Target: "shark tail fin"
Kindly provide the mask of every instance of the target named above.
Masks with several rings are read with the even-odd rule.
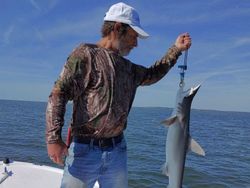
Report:
[[[177,118],[177,115],[173,115],[175,116],[172,116],[169,118],[161,122],[161,124],[165,124],[165,125],[169,126],[174,123],[174,122]]]
[[[199,155],[204,156],[205,156],[205,153],[201,146],[197,143],[194,139],[190,138],[189,145],[189,150]]]
[[[167,175],[165,176],[169,176],[168,171],[168,166],[166,161],[162,166],[161,168],[162,172],[162,174]]]

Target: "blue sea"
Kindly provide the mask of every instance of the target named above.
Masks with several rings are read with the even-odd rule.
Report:
[[[202,110],[197,110],[193,109],[191,113],[190,131],[193,138],[200,143],[206,153],[206,157],[201,157],[191,153],[187,156],[184,177],[184,187],[193,188],[250,188],[250,113],[242,112],[233,112]],[[160,122],[171,115],[171,108],[150,108],[134,107],[131,111],[128,122],[128,126],[125,132],[128,144],[128,159],[129,181],[129,187],[134,188],[165,188],[168,182],[167,177],[161,174],[161,166],[165,160],[165,145],[167,130]],[[0,100],[0,161],[7,157],[13,160],[53,166],[56,167],[49,159],[47,155],[44,135],[45,131],[45,115],[46,103],[42,102],[30,102],[18,101]],[[70,121],[71,105],[67,105],[66,124]],[[65,138],[67,126],[63,128],[63,134]]]

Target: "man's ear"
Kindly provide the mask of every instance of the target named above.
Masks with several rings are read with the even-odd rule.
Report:
[[[116,22],[114,26],[114,30],[113,28],[114,33],[118,36],[119,34],[119,32],[121,28],[122,24],[120,22]]]

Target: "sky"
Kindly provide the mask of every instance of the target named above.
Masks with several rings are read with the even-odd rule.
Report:
[[[188,67],[185,76],[185,89],[199,84],[203,84],[193,101],[192,108],[217,110],[250,112],[250,0],[211,0],[207,1],[193,0],[144,0],[136,1],[128,0],[124,2],[134,7],[139,12],[142,28],[151,35],[148,39],[139,39],[137,48],[133,50],[127,58],[133,62],[147,67],[151,66],[157,60],[161,58],[174,43],[179,34],[187,32],[192,36],[192,45],[188,53],[187,63]],[[47,101],[49,95],[55,81],[58,77],[69,54],[81,43],[95,43],[99,41],[101,36],[100,31],[104,16],[111,5],[120,1],[92,0],[0,0],[0,99],[35,101]],[[174,107],[175,97],[180,82],[178,66],[183,64],[183,54],[177,63],[163,79],[153,85],[138,88],[133,106],[146,107]]]

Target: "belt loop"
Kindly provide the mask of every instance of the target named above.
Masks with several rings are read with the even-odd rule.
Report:
[[[101,140],[100,138],[98,141],[98,147],[101,148],[102,148],[103,142],[102,138]]]
[[[89,144],[89,147],[92,149],[94,149],[94,145],[93,142],[94,144],[94,139],[92,137]]]
[[[116,145],[115,140],[115,138],[112,138],[112,143],[113,149]]]

